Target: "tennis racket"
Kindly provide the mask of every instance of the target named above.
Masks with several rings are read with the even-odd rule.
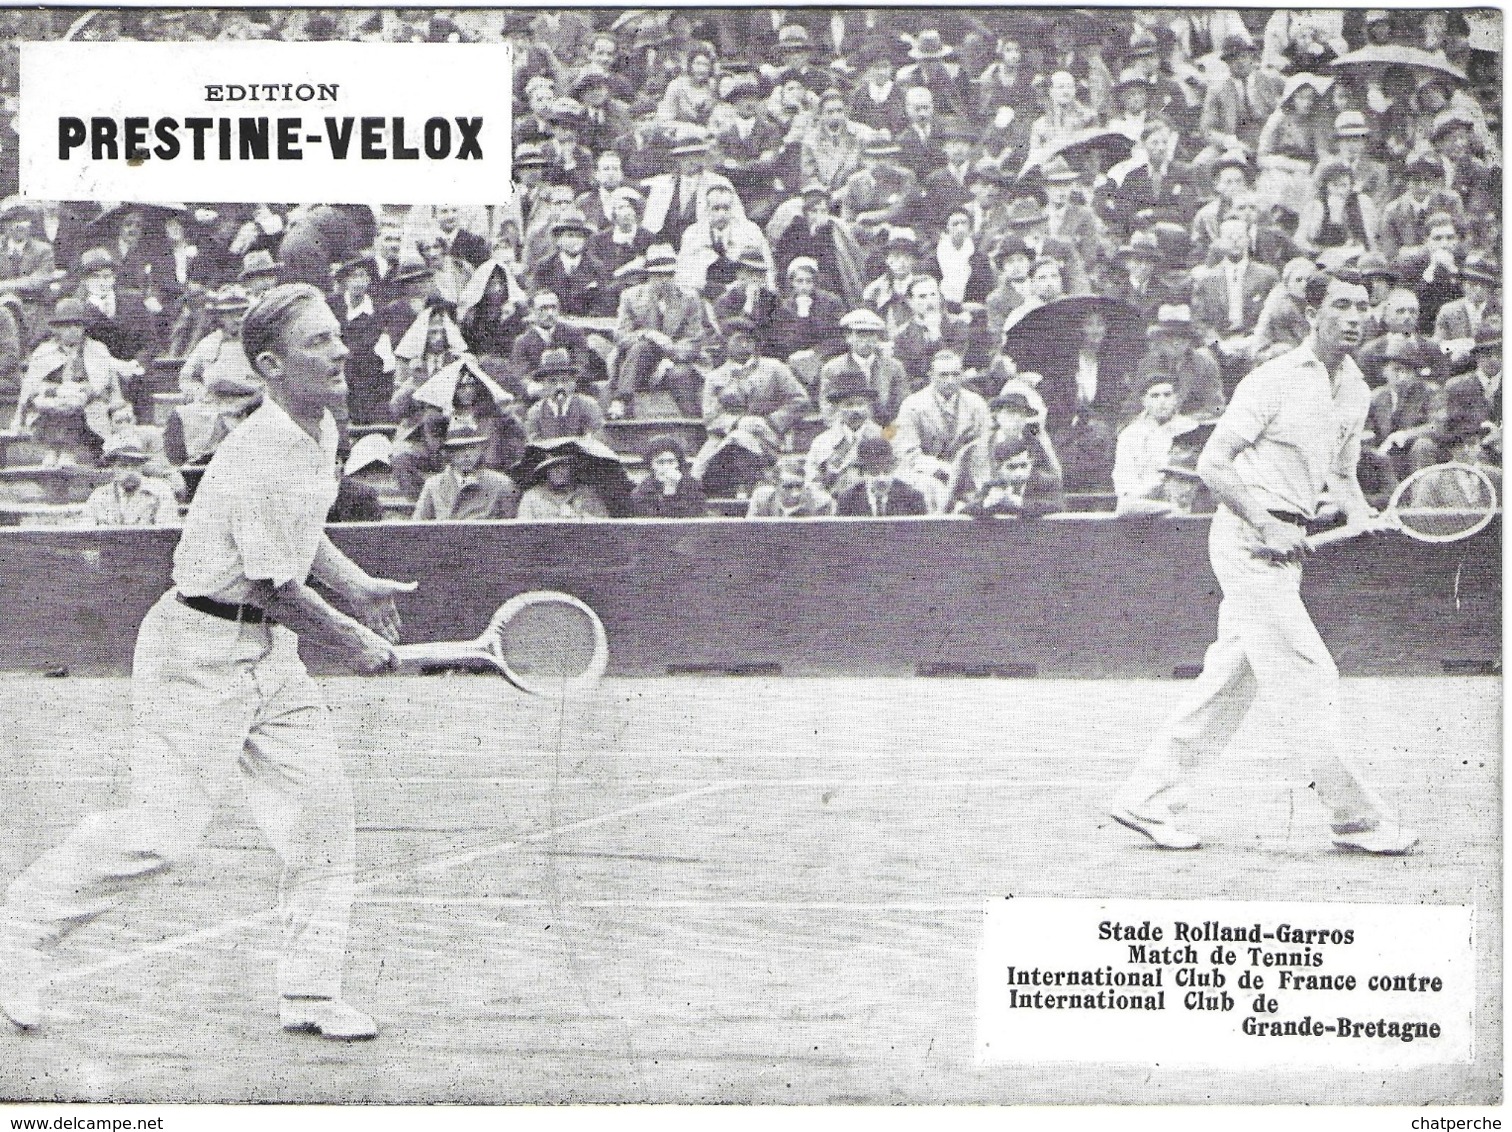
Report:
[[[1418,469],[1401,482],[1394,491],[1386,509],[1368,525],[1347,526],[1319,533],[1306,539],[1309,549],[1314,550],[1368,533],[1393,530],[1421,542],[1442,543],[1463,540],[1483,530],[1498,512],[1499,500],[1497,486],[1482,467],[1459,463],[1446,463]]]
[[[496,611],[484,632],[474,640],[400,645],[395,648],[402,672],[416,672],[431,668],[458,667],[493,669],[522,691],[535,696],[560,696],[590,690],[604,674],[608,659],[606,631],[599,617],[587,604],[572,595],[548,591],[531,591],[514,596]]]

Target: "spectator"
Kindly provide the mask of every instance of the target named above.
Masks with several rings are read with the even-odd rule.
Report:
[[[1377,371],[1373,376],[1379,386],[1373,390],[1368,422],[1376,446],[1362,454],[1362,460],[1375,464],[1375,476],[1385,494],[1411,470],[1412,446],[1417,439],[1432,435],[1433,390],[1421,377],[1421,359],[1416,345],[1396,338],[1388,342],[1379,357]]]
[[[44,465],[95,465],[111,430],[110,411],[124,402],[121,380],[141,373],[140,366],[114,358],[102,344],[86,337],[83,305],[78,299],[66,298],[57,302],[51,321],[51,337],[39,344],[30,356],[10,431],[27,433],[47,448]]]
[[[1065,342],[1065,347],[1044,362],[1045,387],[1043,391],[1049,410],[1047,424],[1064,466],[1066,486],[1073,491],[1102,491],[1110,484],[1116,440],[1116,428],[1128,391],[1128,379],[1137,360],[1108,348],[1109,319],[1101,309],[1093,307],[1083,315],[1077,338]]]
[[[1434,397],[1429,431],[1411,442],[1411,463],[1414,470],[1445,461],[1457,446],[1476,436],[1487,436],[1492,429],[1499,430],[1502,418],[1501,391],[1502,365],[1502,329],[1499,317],[1483,323],[1477,334],[1473,354],[1475,370],[1450,378]]]
[[[444,465],[438,437],[424,433],[420,425],[431,409],[415,398],[419,389],[466,354],[466,346],[459,329],[449,315],[439,309],[425,311],[415,319],[394,351],[398,369],[395,390],[389,406],[393,418],[398,421],[392,464],[398,486],[408,496],[417,497],[426,477],[440,471]]]
[[[929,385],[905,397],[898,413],[895,432],[896,448],[907,478],[924,492],[933,513],[942,510],[945,502],[945,486],[956,458],[967,445],[991,432],[991,417],[986,401],[978,394],[962,387],[964,376],[961,354],[944,347],[934,354],[929,365]]]
[[[1148,341],[1145,352],[1136,368],[1134,386],[1136,392],[1148,373],[1157,372],[1175,376],[1179,414],[1195,418],[1211,419],[1220,415],[1225,403],[1224,389],[1219,365],[1211,351],[1203,345],[1201,330],[1194,324],[1189,305],[1182,303],[1161,306],[1146,332]]]
[[[926,87],[916,86],[905,89],[904,110],[907,123],[899,139],[900,151],[898,157],[899,163],[909,170],[919,182],[944,163],[944,152],[935,121],[935,103],[933,93]]]
[[[1254,347],[1248,336],[1254,329],[1266,300],[1280,277],[1275,269],[1249,259],[1245,223],[1236,217],[1221,222],[1214,248],[1221,258],[1215,269],[1194,281],[1192,295],[1192,316],[1210,340],[1217,340],[1217,351],[1226,358],[1246,359]]]
[[[167,482],[148,473],[146,467],[150,455],[133,436],[112,436],[103,447],[103,460],[112,473],[111,481],[95,488],[86,500],[81,520],[84,526],[179,526],[179,507],[172,488]]]
[[[595,400],[577,391],[577,384],[582,371],[566,349],[557,348],[545,351],[537,368],[532,375],[532,382],[543,390],[540,399],[530,406],[525,418],[525,433],[529,440],[544,440],[570,436],[590,436],[604,442],[604,419],[602,410]]]
[[[1017,515],[1033,519],[1065,509],[1063,474],[1058,456],[1044,424],[1044,406],[1028,392],[1010,385],[998,394],[990,404],[993,417],[993,430],[961,451],[953,467],[948,487],[948,511],[975,516]]]
[[[24,342],[24,319],[21,300],[13,293],[0,291],[0,397],[4,397],[18,391],[25,355]]]
[[[726,495],[755,478],[733,468],[765,467],[783,446],[784,439],[810,404],[809,396],[787,365],[778,359],[758,357],[755,348],[755,328],[749,321],[736,317],[723,325],[726,362],[708,375],[703,391],[702,414],[708,438],[693,461],[693,472],[711,495]],[[755,456],[756,461],[719,459],[733,448]],[[719,474],[710,469],[731,467],[729,474]]]
[[[81,256],[78,268],[81,283],[76,296],[83,301],[86,335],[106,347],[114,358],[124,361],[139,361],[150,353],[155,337],[156,320],[138,295],[118,290],[114,256],[107,250],[93,247]]]
[[[1378,215],[1387,202],[1390,183],[1390,173],[1386,166],[1368,155],[1367,150],[1372,133],[1364,113],[1358,110],[1343,110],[1335,116],[1333,133],[1336,159],[1346,166],[1350,173],[1352,188],[1370,200]]]
[[[678,257],[677,283],[683,288],[712,299],[719,297],[737,277],[740,256],[754,253],[762,258],[766,280],[772,280],[772,254],[765,235],[759,225],[737,214],[737,197],[733,189],[715,185],[705,195],[705,217],[693,223],[684,232]]]
[[[707,215],[707,192],[716,185],[733,190],[730,179],[709,169],[711,144],[708,136],[696,137],[671,147],[669,154],[677,163],[676,173],[657,173],[646,181],[646,208],[642,223],[663,242],[674,247],[679,244],[687,228]]]
[[[914,318],[909,299],[909,288],[917,275],[920,252],[916,237],[911,229],[894,229],[882,249],[884,272],[868,284],[863,291],[862,301],[884,317],[890,332],[894,334]]]
[[[1254,332],[1253,356],[1257,364],[1301,344],[1311,331],[1305,315],[1305,292],[1307,283],[1316,270],[1313,260],[1299,256],[1286,263],[1279,279],[1266,298],[1259,315]]]
[[[1075,76],[1064,70],[1057,70],[1050,75],[1047,90],[1047,99],[1044,113],[1036,120],[1031,128],[1029,141],[1031,152],[1041,152],[1058,143],[1068,141],[1080,131],[1093,124],[1096,118],[1096,112],[1078,100]]]
[[[1354,172],[1345,161],[1329,158],[1319,163],[1314,172],[1314,196],[1302,207],[1296,238],[1299,246],[1319,256],[1319,262],[1336,267],[1375,247],[1379,219],[1374,203],[1357,185]]]
[[[903,150],[896,142],[883,138],[874,138],[861,145],[858,168],[842,182],[833,200],[839,204],[841,218],[850,225],[860,238],[870,238],[901,218],[907,205],[916,196],[918,182],[912,171],[895,161]]]
[[[645,258],[646,282],[627,289],[621,297],[615,339],[620,354],[611,390],[608,417],[615,420],[634,412],[634,395],[644,389],[665,387],[683,416],[701,416],[703,381],[694,364],[709,332],[699,297],[676,283],[677,256],[669,244],[657,244],[648,249]]]
[[[1396,342],[1412,347],[1426,378],[1436,383],[1445,379],[1452,370],[1448,354],[1438,342],[1420,334],[1421,317],[1418,297],[1410,288],[1398,286],[1389,292],[1382,306],[1380,335],[1365,344],[1359,355],[1359,362],[1369,381],[1374,376],[1379,381],[1380,361],[1390,344]]]
[[[377,345],[384,332],[371,293],[372,274],[371,261],[364,257],[355,257],[331,268],[338,295],[332,305],[342,327],[342,339],[350,352],[345,364],[348,391],[348,404],[352,422],[358,426],[389,421],[389,403],[393,393],[393,372]]]
[[[1480,252],[1472,252],[1466,258],[1460,270],[1464,295],[1443,305],[1435,318],[1433,337],[1438,340],[1456,365],[1468,360],[1475,346],[1476,335],[1488,315],[1497,315],[1497,304],[1492,302],[1493,292],[1500,282],[1499,264]]]
[[[1428,218],[1425,226],[1427,234],[1422,247],[1403,251],[1397,265],[1405,284],[1411,287],[1418,296],[1423,324],[1427,326],[1435,325],[1439,309],[1464,295],[1459,264],[1463,251],[1459,225],[1451,214],[1442,212]]]
[[[457,321],[465,342],[471,352],[480,357],[511,358],[514,345],[526,328],[530,300],[521,280],[522,273],[509,245],[501,240],[496,243],[494,251],[473,273],[458,298]],[[542,291],[552,296],[555,301],[555,291]]]
[[[1075,199],[1075,186],[1081,177],[1062,156],[1057,156],[1040,168],[1046,198],[1045,221],[1046,243],[1058,241],[1075,249],[1080,264],[1088,273],[1097,274],[1110,249],[1105,225],[1091,208]]]
[[[22,330],[25,336],[23,346],[30,347],[47,332],[47,301],[60,274],[56,269],[53,245],[33,233],[37,218],[32,206],[11,202],[0,211],[0,225],[5,237],[0,250],[0,290],[17,298],[20,303]]]
[[[1214,78],[1205,91],[1199,129],[1206,146],[1196,159],[1197,165],[1210,165],[1226,153],[1254,153],[1260,131],[1273,109],[1279,91],[1271,90],[1267,73],[1258,68],[1258,51],[1250,41],[1235,37],[1225,41],[1219,53],[1227,73]]]
[[[910,391],[920,389],[929,378],[933,358],[942,349],[949,349],[959,358],[964,359],[970,347],[972,321],[970,316],[952,314],[945,310],[938,282],[930,276],[919,275],[909,283],[908,300],[912,318],[893,338],[893,354],[908,375]]]
[[[815,261],[807,257],[797,257],[786,266],[787,291],[774,314],[770,330],[775,356],[787,360],[800,374],[806,385],[814,385],[824,362],[842,352],[845,343],[839,323],[847,308],[840,296],[819,287],[819,269]]]
[[[1140,382],[1142,411],[1119,433],[1112,475],[1113,486],[1118,498],[1117,509],[1119,514],[1164,514],[1172,510],[1163,493],[1174,437],[1189,428],[1190,419],[1177,414],[1179,402],[1174,376],[1153,370],[1144,374]]]
[[[817,484],[806,479],[803,457],[785,454],[769,469],[767,481],[757,485],[751,494],[746,514],[746,518],[806,518],[831,516],[836,513],[836,501]]]
[[[389,480],[392,442],[384,433],[371,433],[360,438],[352,446],[344,465],[344,473],[338,484],[337,497],[327,515],[326,523],[380,522],[385,518],[380,488]]]
[[[247,291],[250,303],[255,303],[263,294],[279,282],[280,265],[276,262],[271,251],[263,248],[247,252],[242,259],[242,265],[236,281]]]
[[[714,302],[715,318],[720,325],[732,318],[739,317],[749,320],[756,329],[758,352],[765,356],[776,356],[775,319],[781,300],[769,281],[771,277],[769,257],[759,246],[738,249],[734,256],[735,277]]]
[[[991,270],[985,255],[973,238],[971,216],[963,206],[951,210],[939,239],[934,256],[942,297],[952,310],[959,310],[965,304],[984,305],[993,282]]]
[[[805,259],[813,263],[817,276],[817,289],[838,296],[843,303],[858,302],[863,284],[861,276],[861,252],[847,224],[831,213],[831,192],[817,181],[804,186],[801,200],[802,216],[782,225],[775,216],[771,226],[775,241],[773,253],[778,271],[787,275],[794,260]]]
[[[924,494],[894,474],[898,461],[891,442],[879,435],[864,439],[858,444],[857,466],[861,479],[836,500],[838,515],[850,517],[864,516],[875,517],[922,516],[929,513]]]
[[[470,422],[453,418],[447,428],[443,445],[446,468],[426,478],[412,517],[415,521],[513,519],[523,502],[510,476],[483,466],[491,437]]]
[[[1379,250],[1389,263],[1395,263],[1405,255],[1422,252],[1429,237],[1428,221],[1440,214],[1453,216],[1462,210],[1462,202],[1458,194],[1443,186],[1443,167],[1430,154],[1422,153],[1409,158],[1405,167],[1406,190],[1387,206],[1382,216],[1378,238]]]
[[[570,453],[550,457],[538,464],[534,472],[543,478],[528,489],[520,499],[517,518],[523,521],[576,521],[609,518],[608,510],[598,490],[591,484],[578,482],[576,466],[578,458]]]
[[[1228,214],[1235,198],[1250,191],[1249,180],[1250,163],[1242,152],[1229,152],[1219,156],[1212,166],[1213,198],[1201,206],[1192,222],[1191,237],[1199,251],[1205,253],[1209,247],[1217,241],[1219,225]]]
[[[554,349],[566,349],[573,360],[586,369],[592,356],[585,331],[561,322],[560,300],[554,291],[542,290],[531,295],[529,302],[528,326],[516,336],[510,351],[511,371],[531,399],[539,393],[522,384],[538,368],[545,353]]]
[[[680,441],[673,436],[662,436],[649,441],[645,454],[650,474],[632,491],[631,500],[635,515],[645,518],[703,518],[708,510],[702,485],[689,473],[685,452]]]
[[[821,369],[819,384],[819,406],[821,415],[828,421],[835,402],[834,387],[848,375],[858,378],[872,398],[871,410],[881,424],[890,424],[896,416],[898,407],[910,389],[908,376],[901,363],[881,349],[887,330],[886,322],[869,308],[861,308],[841,317],[840,324],[846,336],[847,352],[827,361]]]
[[[826,415],[830,425],[814,438],[805,460],[805,475],[808,481],[820,485],[829,495],[837,497],[856,483],[860,476],[856,465],[859,442],[867,437],[882,435],[882,428],[874,421],[876,399],[862,372],[844,369],[831,377],[827,384],[830,409]]]
[[[610,277],[604,306],[617,308],[619,297],[629,284],[627,267],[646,253],[655,237],[640,224],[640,212],[645,199],[633,188],[621,187],[612,194],[609,205],[608,223],[588,240],[588,252],[603,265]]]
[[[551,223],[550,231],[555,247],[554,254],[536,264],[531,274],[532,290],[550,291],[558,297],[562,313],[573,318],[607,316],[606,299],[610,288],[609,269],[586,251],[590,228],[582,213],[574,206],[560,212]]]

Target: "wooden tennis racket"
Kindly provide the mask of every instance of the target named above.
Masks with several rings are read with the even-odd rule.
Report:
[[[607,638],[603,623],[590,606],[572,595],[550,591],[531,591],[514,596],[496,611],[484,632],[473,640],[400,645],[395,648],[402,674],[457,667],[497,671],[523,692],[538,696],[559,696],[591,690],[603,676],[608,662]]]
[[[1394,531],[1421,542],[1434,543],[1453,542],[1468,538],[1484,529],[1499,511],[1499,495],[1496,485],[1482,467],[1462,463],[1445,463],[1418,469],[1401,482],[1394,491],[1385,510],[1371,524],[1346,526],[1322,532],[1305,540],[1311,551],[1369,533]]]

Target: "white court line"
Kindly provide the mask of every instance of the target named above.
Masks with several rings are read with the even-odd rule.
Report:
[[[624,808],[566,824],[513,840],[447,855],[398,872],[374,877],[357,885],[357,893],[369,892],[407,873],[434,874],[490,856],[506,853],[529,844],[551,839],[562,834],[611,822],[635,814],[684,802],[697,797],[733,790],[743,785],[740,781],[707,786]],[[58,973],[53,981],[63,983],[77,981],[105,971],[122,967],[154,954],[171,953],[193,944],[217,939],[241,928],[276,919],[280,911],[276,907],[178,936],[162,940],[100,962]]]

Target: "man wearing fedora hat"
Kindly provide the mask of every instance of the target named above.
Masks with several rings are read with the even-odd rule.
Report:
[[[1455,363],[1467,361],[1476,342],[1476,335],[1488,315],[1498,313],[1499,297],[1496,293],[1500,283],[1500,267],[1495,260],[1481,252],[1471,252],[1460,267],[1463,296],[1445,304],[1440,308],[1434,321],[1433,337],[1443,345]]]
[[[1372,131],[1363,111],[1351,109],[1339,112],[1334,118],[1333,129],[1336,157],[1348,167],[1352,176],[1354,190],[1364,194],[1371,199],[1378,212],[1386,204],[1390,183],[1390,173],[1385,164],[1369,156],[1366,151]]]
[[[522,380],[538,368],[545,353],[553,349],[565,349],[578,365],[586,365],[592,352],[584,330],[561,321],[561,303],[554,291],[540,289],[530,296],[526,317],[527,325],[515,338],[510,351],[510,367]]]
[[[721,325],[730,318],[741,317],[750,321],[756,329],[758,353],[770,357],[775,344],[774,322],[781,299],[771,282],[770,255],[757,246],[738,249],[734,257],[735,277],[713,303],[716,322]]]
[[[577,391],[577,384],[583,371],[565,348],[546,350],[530,379],[542,389],[541,397],[528,409],[525,419],[526,436],[530,441],[554,439],[570,436],[590,436],[603,441],[604,418],[602,410],[595,400]]]
[[[1185,416],[1207,418],[1220,414],[1225,404],[1224,388],[1220,366],[1212,351],[1204,344],[1202,332],[1193,319],[1190,307],[1185,301],[1160,304],[1146,332],[1147,345],[1134,370],[1134,394],[1150,372],[1172,375],[1176,381],[1177,411]]]
[[[646,204],[642,225],[675,248],[688,227],[707,216],[707,193],[715,184],[734,191],[729,179],[711,168],[712,143],[706,132],[700,131],[673,145],[667,154],[675,163],[675,171],[655,174],[645,180]],[[744,210],[737,195],[737,214],[743,216]]]
[[[442,445],[446,467],[425,480],[412,516],[415,521],[514,519],[519,505],[520,493],[508,475],[483,466],[491,439],[488,433],[465,421],[454,419],[449,424]]]
[[[943,160],[923,177],[919,187],[919,195],[907,212],[915,228],[922,233],[939,234],[951,209],[967,205],[973,199],[967,187],[977,150],[975,134],[967,122],[958,118],[944,118],[935,123],[934,136],[943,153]]]
[[[272,252],[266,249],[256,249],[244,254],[236,282],[245,289],[250,299],[255,302],[257,298],[277,284],[281,265],[275,259]]]
[[[1276,104],[1281,89],[1277,78],[1259,67],[1259,50],[1250,40],[1234,36],[1225,40],[1219,50],[1225,73],[1210,82],[1204,94],[1198,129],[1206,146],[1194,161],[1205,167],[1227,152],[1254,153],[1260,131]]]
[[[822,487],[833,497],[843,493],[861,479],[856,466],[859,442],[868,437],[882,435],[882,428],[875,419],[877,396],[863,373],[857,370],[845,369],[831,375],[824,387],[827,404],[824,414],[829,423],[827,428],[814,437],[805,460],[806,478]]]
[[[1475,366],[1471,372],[1451,377],[1434,396],[1429,426],[1411,444],[1411,465],[1415,469],[1452,459],[1454,448],[1476,433],[1489,437],[1494,429],[1498,445],[1502,416],[1502,322],[1499,313],[1488,317],[1477,332],[1472,354]]]
[[[634,395],[643,389],[664,385],[685,416],[701,416],[703,380],[695,366],[700,351],[711,334],[700,297],[676,283],[678,259],[670,244],[651,245],[645,256],[646,282],[627,289],[620,298],[615,335],[618,356],[609,396],[608,417],[613,419],[634,413]]]
[[[1444,186],[1443,164],[1429,152],[1419,151],[1408,157],[1404,168],[1405,190],[1382,211],[1377,237],[1377,250],[1391,263],[1396,264],[1404,257],[1423,250],[1429,234],[1428,222],[1441,213],[1451,217],[1463,215],[1463,201],[1457,192]]]
[[[550,230],[554,248],[553,254],[536,264],[530,274],[531,290],[550,290],[558,296],[563,314],[576,318],[608,315],[606,297],[609,287],[609,273],[602,263],[586,251],[590,228],[582,212],[575,205],[562,211],[551,223]]]
[[[800,81],[811,90],[822,89],[830,77],[812,63],[814,44],[809,30],[800,23],[786,23],[777,30],[775,49],[782,63],[773,78],[778,85],[790,80]]]
[[[1112,249],[1105,224],[1091,207],[1078,198],[1077,187],[1082,179],[1081,174],[1071,167],[1063,156],[1057,155],[1038,169],[1045,195],[1045,230],[1049,238],[1063,241],[1076,249],[1085,270],[1094,276]]]
[[[857,445],[856,468],[859,480],[836,499],[838,515],[850,517],[924,516],[930,511],[923,492],[896,475],[899,459],[892,442],[881,434],[861,439]]]
[[[139,363],[118,360],[100,343],[86,336],[86,315],[79,299],[65,298],[57,301],[50,321],[51,335],[30,354],[10,430],[28,432],[49,448],[43,462],[50,464],[93,464],[101,451],[103,441],[111,434],[110,410],[125,403],[121,383],[142,373]]]
[[[92,248],[82,254],[77,269],[80,284],[75,294],[83,303],[86,331],[90,338],[103,344],[115,358],[125,360],[144,360],[153,349],[160,327],[159,317],[147,308],[141,295],[119,288],[115,257],[105,248]]]
[[[905,87],[922,87],[930,90],[935,97],[936,107],[951,115],[964,114],[968,109],[964,86],[962,66],[955,58],[956,50],[944,41],[939,31],[933,28],[925,28],[913,37],[902,37],[909,43],[908,60],[897,72],[897,81]]]
[[[20,300],[23,328],[29,346],[46,333],[48,301],[58,277],[53,245],[35,233],[37,217],[33,207],[18,201],[9,201],[0,211],[0,227],[4,232],[4,241],[0,245],[0,290],[14,295]]]
[[[211,377],[227,372],[236,379],[260,385],[241,345],[241,322],[251,303],[246,291],[236,284],[229,284],[208,294],[205,303],[206,310],[214,320],[214,328],[202,338],[186,358],[179,372],[179,389],[192,400],[200,399]]]
[[[94,489],[85,503],[80,523],[87,526],[179,526],[179,507],[172,488],[167,482],[149,474],[146,467],[150,454],[135,437],[122,434],[113,436],[105,442],[102,459],[112,473],[111,481]]]

